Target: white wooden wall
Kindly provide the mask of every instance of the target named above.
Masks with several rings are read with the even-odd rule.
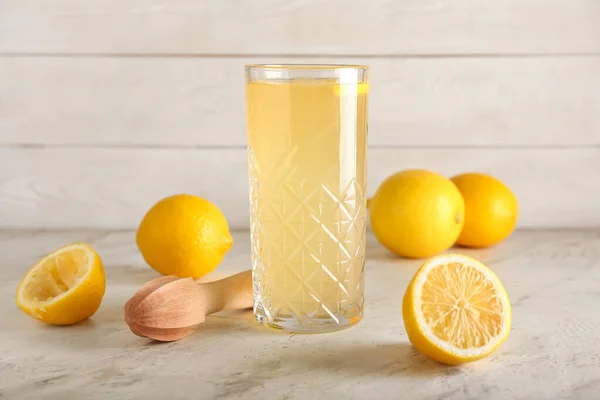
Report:
[[[222,208],[233,227],[244,228],[248,223],[243,64],[266,62],[308,62],[363,63],[371,66],[369,180],[370,194],[388,174],[409,167],[431,168],[449,176],[469,169],[494,173],[514,189],[521,203],[520,227],[600,226],[600,0],[217,0],[0,0],[0,228],[135,228],[148,207],[163,196],[185,191],[209,198]]]

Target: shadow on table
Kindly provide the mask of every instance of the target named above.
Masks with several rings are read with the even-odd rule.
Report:
[[[376,240],[373,236],[369,235],[367,240],[366,255],[366,261],[375,261],[380,263],[389,264],[396,264],[411,265],[420,266],[423,262],[423,260],[405,258],[398,255],[392,252],[376,241]]]
[[[325,351],[303,352],[286,357],[291,364],[307,370],[325,370],[329,372],[338,372],[346,375],[350,374],[358,377],[366,375],[389,376],[399,375],[422,376],[446,375],[456,373],[458,369],[437,363],[425,357],[419,353],[408,343],[378,344],[377,345],[363,344],[347,344],[343,347],[330,349]]]
[[[220,332],[224,334],[229,334],[232,332],[243,332],[254,335],[255,334],[277,336],[288,336],[291,334],[285,331],[266,327],[257,322],[251,309],[246,310],[226,311],[213,315],[207,317],[205,322],[199,326],[197,333],[200,334],[203,332],[209,333]]]
[[[290,333],[267,328],[257,323],[251,309],[247,310],[222,312],[214,316],[210,316],[189,336],[178,341],[170,342],[162,342],[137,336],[131,331],[124,320],[124,304],[117,301],[103,302],[101,307],[94,316],[77,324],[69,326],[54,326],[31,321],[31,325],[36,324],[37,335],[43,336],[48,345],[57,348],[82,349],[136,349],[154,347],[176,348],[178,346],[193,346],[195,341],[202,341],[204,337],[209,336],[213,337],[222,335],[243,337],[250,335],[265,335],[269,341],[268,336],[286,336]]]
[[[105,269],[108,280],[121,285],[130,285],[133,287],[140,287],[151,280],[161,277],[162,275],[149,267],[125,266],[121,267],[111,267]]]

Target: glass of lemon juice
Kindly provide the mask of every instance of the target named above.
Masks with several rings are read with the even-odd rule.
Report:
[[[296,332],[326,332],[345,328],[359,321],[363,314],[366,225],[366,179],[368,67],[353,65],[247,65],[245,69],[246,87],[252,257],[254,304],[254,313],[259,322],[269,326]]]

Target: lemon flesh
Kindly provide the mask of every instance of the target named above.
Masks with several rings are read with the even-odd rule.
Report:
[[[412,344],[423,354],[441,363],[456,364],[477,360],[491,354],[505,341],[510,331],[511,319],[511,309],[508,297],[500,281],[490,269],[478,261],[464,255],[448,254],[430,259],[419,269],[409,285],[403,300],[403,315],[406,331]]]
[[[16,302],[19,308],[28,315],[42,322],[55,325],[67,325],[74,324],[92,316],[98,309],[104,296],[106,283],[103,265],[100,258],[93,248],[87,244],[81,243],[75,243],[61,248],[48,255],[33,266],[19,284],[16,295]]]

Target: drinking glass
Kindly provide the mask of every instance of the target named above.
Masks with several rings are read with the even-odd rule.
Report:
[[[295,332],[323,332],[341,329],[358,322],[363,314],[366,225],[366,162],[367,138],[368,67],[352,65],[249,65],[245,67],[247,109],[248,165],[249,172],[254,312],[259,322],[273,327]]]

